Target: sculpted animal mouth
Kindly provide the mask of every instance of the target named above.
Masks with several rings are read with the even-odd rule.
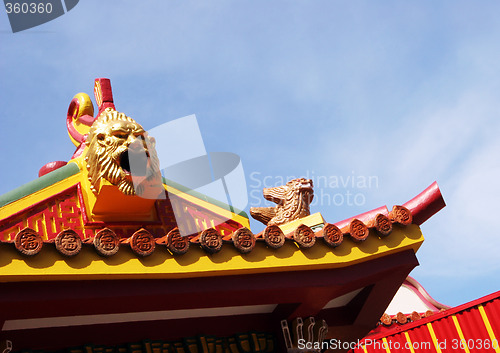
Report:
[[[305,190],[309,189],[312,190],[313,188],[313,186],[311,182],[302,182],[299,187],[301,188],[299,189],[307,189]]]
[[[129,159],[129,153],[128,149],[121,153],[119,160],[120,167],[127,173],[130,174],[131,172],[130,164]]]
[[[148,153],[144,150],[133,150],[129,148],[122,152],[119,158],[119,164],[122,169],[125,173],[129,175],[133,172],[134,176],[146,176],[148,167],[149,158]]]
[[[152,190],[156,184],[161,185],[161,174],[159,170],[159,161],[155,149],[155,140],[146,133],[142,127],[131,118],[110,108],[106,108],[96,119],[90,128],[87,140],[88,149],[85,158],[87,164],[88,174],[92,192],[98,195],[101,185],[100,180],[106,180],[120,190],[124,195],[132,195],[141,194],[144,189]]]
[[[300,178],[289,181],[285,185],[268,188],[264,188],[263,192],[265,200],[272,201],[278,205],[274,207],[250,207],[250,213],[255,219],[267,225],[281,225],[310,215],[309,206],[314,196],[313,187],[313,181],[309,179]]]

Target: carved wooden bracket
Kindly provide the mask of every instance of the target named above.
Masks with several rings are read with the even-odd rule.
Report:
[[[291,322],[290,326],[286,319],[281,321],[281,326],[286,349],[288,353],[318,353],[323,351],[322,344],[325,339],[328,332],[328,326],[325,320],[316,321],[314,317],[310,317],[303,321],[301,317],[298,317]]]

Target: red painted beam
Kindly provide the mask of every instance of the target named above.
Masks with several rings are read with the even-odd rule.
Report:
[[[419,225],[423,224],[428,219],[446,206],[445,202],[436,181],[431,185],[418,195],[403,205],[411,211],[413,218],[413,223]],[[334,223],[338,228],[343,228],[349,225],[353,219],[358,219],[366,224],[369,221],[375,218],[378,213],[388,216],[389,212],[386,206],[382,206],[375,209],[338,222]]]
[[[299,314],[305,317],[311,315],[322,316],[321,307],[329,300],[353,290],[382,283],[380,290],[376,290],[350,309],[361,331],[377,322],[380,316],[374,303],[368,306],[362,304],[373,295],[377,296],[369,302],[389,302],[395,292],[391,289],[399,286],[405,277],[418,263],[413,251],[409,250],[364,263],[338,269],[288,272],[256,275],[168,280],[65,281],[58,282],[0,283],[0,320],[9,320],[34,318],[170,310],[265,304],[282,304],[273,313],[233,316],[133,322],[105,324],[94,324],[79,326],[3,331],[0,338],[15,340],[21,349],[55,349],[78,345],[81,341],[106,344],[115,344],[146,339],[158,339],[169,340],[199,334],[212,334],[222,336],[253,330],[265,331],[272,326],[279,330],[279,321]],[[321,306],[316,303],[318,289],[322,293]]]
[[[279,321],[273,322],[270,318],[270,314],[256,314],[252,315],[229,316],[161,321],[148,321],[113,324],[107,324],[52,328],[48,328],[0,332],[0,339],[11,340],[15,351],[40,349],[49,350],[60,350],[65,348],[82,346],[88,344],[111,346],[139,342],[143,340],[161,340],[170,342],[180,340],[184,337],[190,337],[198,335],[213,335],[219,337],[227,337],[238,333],[254,331],[279,334]]]
[[[423,224],[427,220],[440,210],[446,206],[445,202],[436,181],[427,188],[422,192],[412,199],[404,204],[403,206],[407,208],[411,211],[413,219],[413,223],[419,225]]]

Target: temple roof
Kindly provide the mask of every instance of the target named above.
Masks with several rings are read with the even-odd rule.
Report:
[[[41,168],[38,179],[0,197],[0,300],[2,329],[0,337],[11,337],[21,349],[32,349],[31,342],[37,342],[37,348],[60,348],[82,344],[82,337],[92,337],[100,344],[122,343],[122,331],[132,340],[153,339],[176,339],[199,333],[226,336],[257,329],[267,332],[296,327],[302,316],[309,329],[317,316],[322,338],[330,326],[330,335],[344,340],[362,338],[378,320],[405,278],[418,263],[415,255],[424,239],[419,226],[446,205],[435,182],[410,201],[390,208],[383,206],[341,221],[326,219],[319,213],[311,214],[309,206],[314,195],[312,180],[303,178],[288,181],[285,185],[263,189],[263,197],[277,206],[250,208],[250,215],[267,226],[260,232],[252,232],[246,213],[161,177],[153,138],[133,119],[115,110],[109,80],[97,78],[94,90],[99,111],[94,118],[90,97],[78,93],[71,102],[66,120],[69,134],[77,149],[69,162],[52,162]],[[142,168],[139,173],[132,173],[132,154]],[[286,343],[295,346],[298,333]],[[104,322],[110,328],[102,331]]]
[[[411,345],[412,351],[440,352],[444,350],[449,351],[498,351],[499,324],[498,315],[500,308],[500,291],[455,307],[446,309],[433,314],[411,320],[404,324],[395,324],[382,331],[371,334],[361,340],[360,345],[351,351],[355,353],[379,352],[381,348],[387,351],[395,351],[399,349],[408,349]]]
[[[311,269],[341,267],[412,248],[415,253],[423,240],[418,225],[444,204],[435,182],[422,193],[402,206],[394,206],[390,212],[385,206],[335,223],[325,222],[319,213],[279,226],[271,225],[255,235],[245,226],[222,235],[216,228],[210,228],[190,236],[181,237],[176,227],[163,236],[148,229],[148,223],[129,225],[133,231],[132,236],[119,238],[112,229],[102,228],[93,236],[83,239],[76,250],[68,254],[60,243],[62,237],[80,240],[78,234],[70,229],[61,230],[57,237],[47,240],[30,228],[23,229],[14,237],[0,241],[0,250],[4,259],[9,258],[8,263],[0,267],[0,276],[5,280],[20,280],[37,277],[37,273],[46,277],[60,278],[71,276],[86,278],[98,278],[102,275],[109,276],[150,276],[154,277],[203,276],[217,272],[225,273],[282,271],[296,268]],[[19,241],[21,235],[30,235],[37,247],[36,251],[28,252]],[[116,243],[116,249],[109,253],[104,252],[101,240],[106,236]],[[144,248],[143,243],[149,244],[145,252]],[[137,239],[143,242],[137,245]],[[36,206],[31,213],[36,213]]]
[[[377,324],[377,327],[370,332],[369,335],[378,334],[419,320],[452,308],[437,301],[425,290],[421,284],[412,277],[408,276],[401,286]]]

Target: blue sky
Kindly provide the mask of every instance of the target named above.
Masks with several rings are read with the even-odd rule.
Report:
[[[421,227],[426,239],[417,255],[421,265],[411,273],[438,300],[449,305],[458,305],[500,289],[498,274],[500,270],[496,198],[500,195],[500,140],[496,138],[500,128],[500,27],[498,2],[430,1],[397,2],[343,1],[97,1],[85,0],[59,19],[13,35],[5,13],[0,15],[0,115],[3,137],[0,141],[1,194],[35,178],[40,167],[51,160],[69,160],[74,148],[66,134],[65,115],[72,96],[81,91],[92,95],[94,77],[110,77],[117,109],[131,115],[147,129],[195,113],[208,151],[228,151],[241,156],[250,195],[256,195],[265,182],[274,184],[288,177],[306,175],[325,178],[372,177],[378,182],[362,187],[323,185],[315,188],[318,202],[311,208],[332,223],[380,206],[404,203],[437,179],[448,206]],[[262,226],[252,221],[252,229],[259,230]],[[358,199],[347,202],[347,193]]]

